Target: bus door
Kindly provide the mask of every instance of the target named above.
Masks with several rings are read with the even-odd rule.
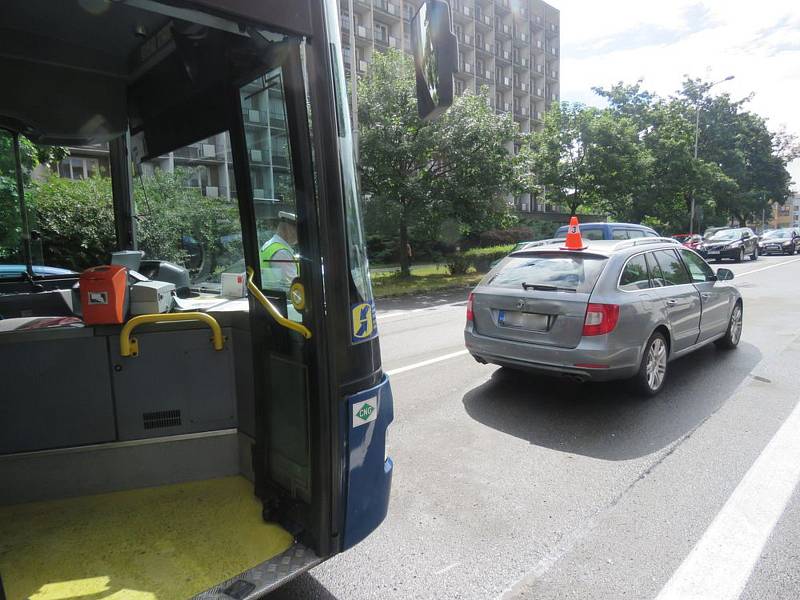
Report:
[[[330,421],[326,391],[322,341],[322,269],[319,250],[312,160],[301,58],[302,42],[289,38],[273,54],[276,64],[252,74],[239,83],[235,103],[239,118],[233,129],[232,148],[239,192],[248,281],[256,399],[253,461],[257,492],[264,504],[264,518],[276,521],[311,545],[326,552],[327,511],[323,507],[330,497],[330,464],[314,464],[314,450],[330,444]]]

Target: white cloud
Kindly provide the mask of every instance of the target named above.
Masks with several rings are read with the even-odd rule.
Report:
[[[561,100],[601,104],[601,100],[590,91],[593,86],[607,87],[619,81],[632,82],[643,78],[645,88],[667,96],[679,87],[684,75],[718,80],[733,74],[735,79],[720,85],[715,90],[727,92],[735,99],[755,93],[750,109],[764,116],[773,130],[783,125],[791,132],[800,134],[800,4],[785,0],[772,0],[760,3],[718,0],[676,0],[661,2],[618,0],[599,2],[588,0],[550,0],[561,12]],[[789,166],[796,188],[800,188],[800,160]]]

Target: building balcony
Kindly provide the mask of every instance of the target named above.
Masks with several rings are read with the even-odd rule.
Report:
[[[467,45],[470,46],[474,45],[474,38],[471,34],[462,33],[462,34],[459,38],[459,43],[463,45]]]
[[[503,112],[508,113],[512,111],[512,104],[508,102],[502,102],[504,103],[498,105],[497,110]]]
[[[371,28],[360,25],[355,26],[355,33],[357,38],[361,38],[363,40],[367,40],[371,41]]]
[[[510,25],[503,23],[499,23],[495,31],[495,36],[510,39],[512,36],[512,29]]]
[[[559,35],[559,25],[554,23],[548,23],[545,28],[545,31],[548,37],[555,37]]]
[[[452,7],[452,12],[454,16],[454,19],[458,20],[462,22],[471,22],[474,17],[474,9],[470,6],[467,5],[459,6],[455,4]]]
[[[542,111],[534,110],[531,113],[533,120],[538,121],[543,121],[544,114]]]
[[[380,12],[385,15],[389,15],[398,19],[399,19],[401,15],[401,11],[400,6],[388,1],[384,0],[374,0],[373,4],[375,8]]]
[[[519,69],[527,69],[530,63],[530,59],[526,56],[521,55],[517,53],[514,57],[514,66]]]
[[[476,49],[477,49],[488,54],[492,54],[493,55],[495,51],[495,46],[492,44],[488,42],[483,42],[485,43],[481,46],[477,46],[476,44]]]
[[[558,80],[558,70],[552,69],[551,68],[548,72],[548,76],[549,78],[554,80]]]
[[[493,73],[492,71],[487,69],[481,72],[478,72],[478,76],[481,77],[489,82],[491,82],[493,78]]]
[[[536,39],[531,42],[531,47],[536,50],[541,51],[543,51],[545,46],[542,40]]]
[[[544,28],[544,18],[540,15],[533,15],[530,21],[531,31],[539,31]]]
[[[512,55],[511,51],[503,49],[499,47],[497,49],[497,55],[496,55],[498,59],[509,63],[511,62]]]
[[[496,83],[499,89],[510,89],[512,85],[512,78],[505,76],[499,75],[496,79]]]
[[[543,88],[538,87],[534,87],[536,88],[533,88],[533,95],[539,98],[544,98],[544,92]]]
[[[551,46],[547,48],[546,53],[548,59],[551,59],[559,56],[559,49]]]
[[[544,65],[540,64],[535,64],[533,67],[534,74],[538,74],[543,75],[544,73]]]
[[[508,14],[511,10],[511,5],[510,0],[495,0],[494,7],[495,5],[495,14]]]
[[[524,81],[518,80],[514,82],[515,94],[528,94],[530,90],[530,84]]]
[[[528,33],[517,28],[514,32],[514,43],[519,46],[523,46],[528,44],[530,40],[530,37]]]
[[[482,14],[478,16],[477,15],[475,23],[479,25],[484,28],[491,28],[494,22],[491,16],[487,14]]]
[[[522,106],[517,106],[514,110],[515,116],[521,118],[525,119],[529,117],[530,112],[528,107]]]
[[[459,64],[459,72],[455,74],[457,76],[461,74],[465,74],[472,75],[474,74],[474,66],[470,63],[465,61],[465,62]]]

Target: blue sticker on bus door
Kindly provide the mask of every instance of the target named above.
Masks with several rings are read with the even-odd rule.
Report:
[[[374,303],[361,303],[353,305],[351,311],[352,335],[352,341],[355,343],[369,340],[377,336],[377,329]]]

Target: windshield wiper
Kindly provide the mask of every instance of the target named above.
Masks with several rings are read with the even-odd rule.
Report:
[[[542,291],[562,291],[575,292],[578,290],[575,288],[561,287],[552,285],[542,284],[528,284],[523,281],[522,286],[525,291],[531,290]]]

